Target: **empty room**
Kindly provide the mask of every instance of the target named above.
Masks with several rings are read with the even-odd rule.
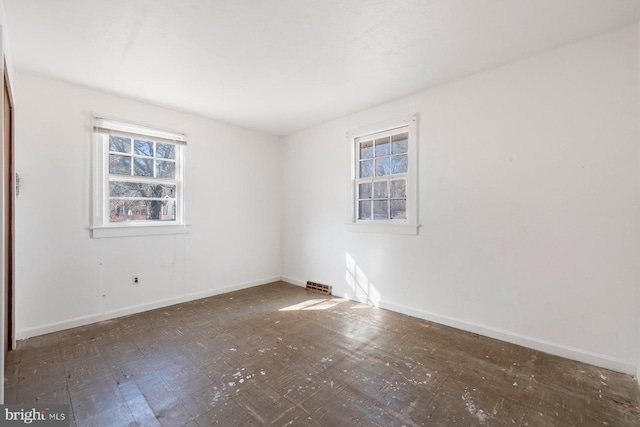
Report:
[[[0,425],[113,426],[640,426],[640,0],[172,0],[0,0],[0,46],[4,94],[2,106],[2,226],[2,375]]]

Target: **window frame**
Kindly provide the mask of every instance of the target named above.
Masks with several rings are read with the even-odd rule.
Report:
[[[360,128],[346,133],[350,151],[350,168],[349,185],[350,191],[349,218],[346,224],[347,230],[355,232],[414,235],[418,233],[418,164],[417,129],[418,113],[396,119]],[[408,132],[408,164],[406,173],[385,175],[379,177],[375,175],[375,163],[372,177],[360,178],[360,156],[359,143],[364,140],[373,139],[395,134]],[[395,178],[400,179],[406,179],[406,219],[373,219],[373,213],[371,219],[358,219],[359,185],[363,180],[374,182],[383,180],[390,182]],[[393,199],[389,197],[389,203]]]
[[[186,134],[177,132],[165,130],[151,126],[138,124],[125,120],[109,118],[102,115],[94,115],[92,119],[92,133],[93,151],[92,168],[93,172],[92,189],[92,220],[90,229],[92,238],[179,234],[187,233],[185,205],[185,182],[184,178],[186,142]],[[175,220],[151,220],[147,221],[141,220],[114,222],[109,221],[110,199],[110,185],[112,181],[125,182],[168,183],[175,186]],[[134,140],[136,139],[165,144],[171,144],[175,146],[175,175],[173,179],[126,175],[110,175],[109,170],[109,158],[111,153],[109,149],[109,136],[119,136],[131,139],[131,153],[122,155],[130,155],[133,168],[134,157],[147,158],[143,155],[135,156]],[[155,161],[160,159],[154,157],[154,171],[156,167]]]

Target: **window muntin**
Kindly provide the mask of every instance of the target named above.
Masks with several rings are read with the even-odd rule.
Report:
[[[173,133],[127,123],[94,117],[95,148],[94,194],[95,204],[93,222],[94,238],[98,229],[113,227],[160,226],[184,226],[184,190],[183,175],[185,139],[183,134]]]
[[[406,222],[407,218],[407,191],[409,167],[409,137],[408,126],[403,126],[398,128],[374,134],[362,136],[355,139],[356,149],[356,222],[381,221]]]

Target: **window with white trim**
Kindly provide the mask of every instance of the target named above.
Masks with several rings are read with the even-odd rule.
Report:
[[[417,116],[413,115],[400,120],[367,128],[351,133],[353,156],[352,179],[353,189],[352,218],[350,230],[354,231],[387,232],[405,234],[415,234],[417,230],[417,189],[416,124]]]
[[[94,190],[93,237],[104,237],[149,234],[167,234],[184,231],[184,153],[186,140],[184,134],[176,133],[104,118],[95,117],[93,130],[95,139],[94,160]]]

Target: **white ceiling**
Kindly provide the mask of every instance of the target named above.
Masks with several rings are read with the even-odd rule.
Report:
[[[276,135],[284,135],[539,52],[575,40],[637,22],[640,15],[640,0],[54,0],[3,0],[14,67],[190,112]]]

